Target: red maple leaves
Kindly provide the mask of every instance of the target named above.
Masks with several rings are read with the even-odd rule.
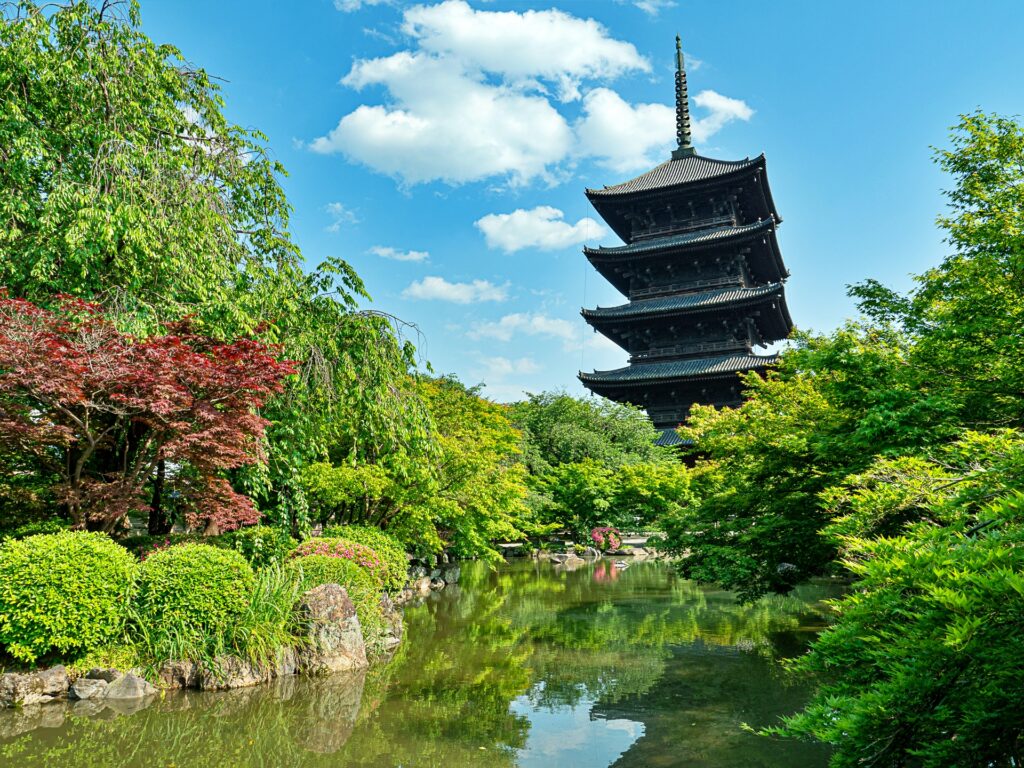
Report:
[[[0,297],[0,440],[7,449],[33,454],[42,472],[55,479],[52,489],[76,526],[111,530],[128,512],[145,510],[173,498],[190,525],[226,530],[258,520],[259,513],[250,499],[233,491],[222,472],[261,460],[265,421],[257,411],[295,369],[291,362],[276,359],[273,348],[245,338],[225,344],[194,332],[189,320],[167,325],[165,335],[140,339],[119,332],[98,307],[76,300],[66,299],[55,312],[22,300]]]

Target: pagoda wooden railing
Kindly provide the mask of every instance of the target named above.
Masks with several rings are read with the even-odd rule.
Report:
[[[708,288],[731,286],[742,287],[742,280],[740,276],[729,276],[655,286],[630,291],[629,297],[631,300],[654,297],[667,294],[691,293]]]
[[[659,347],[654,347],[642,352],[631,355],[629,362],[634,363],[643,362],[655,359],[688,355],[710,352],[734,351],[738,352],[750,349],[747,344],[735,341],[717,341]]]
[[[654,226],[633,232],[633,241],[645,240],[655,237],[726,226],[736,226],[738,222],[734,215],[726,215],[699,219],[691,219],[684,221],[678,221],[658,226]]]

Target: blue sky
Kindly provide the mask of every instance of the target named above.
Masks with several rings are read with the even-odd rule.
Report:
[[[676,31],[684,38],[698,152],[729,160],[766,153],[772,193],[784,221],[778,236],[789,269],[788,302],[798,327],[826,331],[856,313],[844,286],[871,276],[900,288],[946,253],[933,219],[942,209],[944,180],[931,161],[931,146],[942,145],[958,114],[978,108],[1014,115],[1023,113],[1024,3],[1014,0],[974,2],[699,2],[684,0],[406,3],[371,0],[200,2],[196,0],[143,0],[143,27],[154,40],[177,44],[189,59],[223,80],[229,118],[267,133],[273,153],[291,173],[285,185],[294,210],[293,231],[310,266],[337,255],[353,263],[374,298],[373,306],[417,325],[424,336],[419,347],[437,372],[452,372],[501,401],[556,387],[581,393],[575,372],[624,365],[625,354],[592,333],[578,316],[580,306],[614,305],[624,300],[586,263],[581,246],[617,243],[584,198],[583,189],[623,181],[665,160],[672,146],[673,52]]]

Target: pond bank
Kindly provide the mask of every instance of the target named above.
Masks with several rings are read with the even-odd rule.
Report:
[[[682,764],[696,768],[822,768],[828,752],[812,745],[773,742],[742,731],[741,724],[766,725],[801,707],[807,692],[784,679],[778,659],[798,655],[827,619],[821,600],[837,594],[828,584],[800,587],[794,596],[740,606],[729,593],[683,581],[661,562],[635,562],[624,570],[615,567],[616,558],[605,558],[571,571],[523,557],[492,572],[477,562],[463,562],[460,582],[404,607],[404,639],[388,663],[326,676],[288,675],[259,686],[220,692],[169,691],[139,702],[65,702],[0,714],[0,764],[31,768],[56,765],[73,753],[82,768],[133,768],[173,764],[202,768],[231,764],[243,768],[278,765],[312,768],[399,765],[496,768],[572,765],[630,767]]]

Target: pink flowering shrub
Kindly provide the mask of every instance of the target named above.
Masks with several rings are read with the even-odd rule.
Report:
[[[591,532],[590,536],[596,547],[602,551],[618,549],[621,547],[621,535],[617,528],[611,527],[596,527]]]
[[[364,569],[383,585],[387,569],[386,565],[373,548],[343,538],[327,537],[311,538],[297,547],[289,554],[289,559],[316,556],[345,559],[351,561]]]

